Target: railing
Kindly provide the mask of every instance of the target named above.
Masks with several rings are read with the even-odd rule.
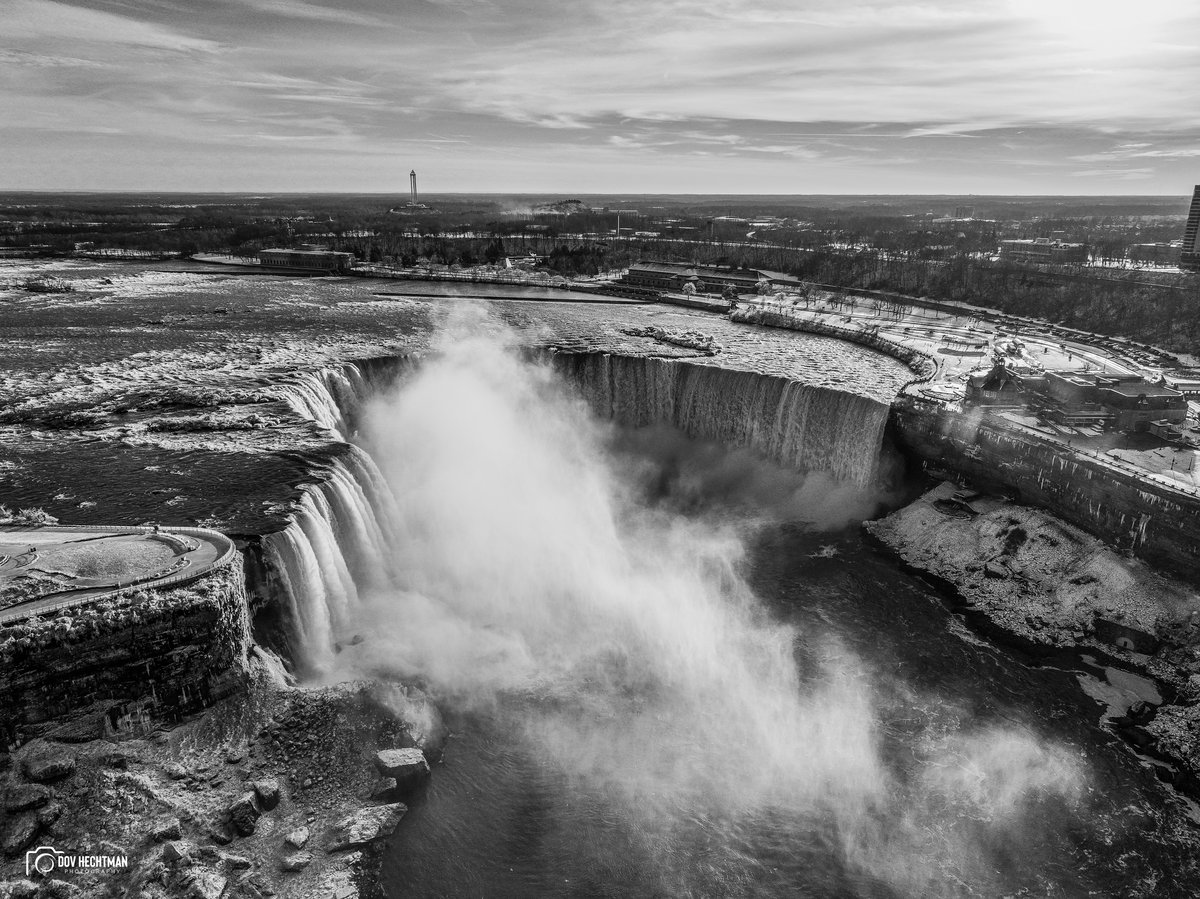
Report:
[[[146,584],[156,588],[176,585],[197,579],[226,564],[236,553],[236,546],[232,540],[219,532],[204,528],[172,527],[158,531],[198,537],[224,549],[217,559],[198,568],[188,568],[163,578],[143,577],[123,584],[119,581],[110,589],[63,601],[34,610],[22,611],[21,607],[44,598],[37,597],[0,611],[0,621],[23,620],[75,608],[119,595],[135,587]],[[136,534],[153,535],[156,528],[144,526],[65,526],[51,525],[47,529],[75,532],[105,533],[116,536]],[[94,588],[84,588],[64,592],[88,591]]]

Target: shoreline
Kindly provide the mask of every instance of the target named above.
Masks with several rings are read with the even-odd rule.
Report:
[[[935,505],[952,503],[956,487],[945,482],[887,516],[862,523],[868,542],[903,570],[928,583],[955,615],[961,615],[971,629],[1036,667],[1057,661],[1081,680],[1082,690],[1107,709],[1100,719],[1138,755],[1166,763],[1157,774],[1189,800],[1200,800],[1200,596],[1188,585],[1146,564],[1125,558],[1098,539],[1042,510],[979,494],[964,503],[977,511],[973,517],[956,517],[939,510]],[[1097,572],[1108,572],[1108,579],[1088,580]],[[1021,550],[1027,544],[1041,545],[1041,550]],[[1058,570],[1046,559],[1058,556]],[[1012,535],[1024,531],[1019,543]]]

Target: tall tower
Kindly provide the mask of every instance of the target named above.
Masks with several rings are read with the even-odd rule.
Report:
[[[417,205],[417,182],[415,170],[411,170],[410,173],[410,190],[411,194],[410,205]]]
[[[1182,246],[1180,267],[1194,271],[1200,271],[1200,184],[1195,187],[1186,225]]]

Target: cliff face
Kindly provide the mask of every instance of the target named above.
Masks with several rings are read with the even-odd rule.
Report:
[[[555,368],[585,397],[596,413],[629,428],[668,423],[694,438],[713,440],[735,447],[750,447],[781,463],[804,471],[827,471],[839,479],[864,487],[874,484],[888,411],[886,404],[850,390],[840,390],[750,371],[742,371],[695,361],[605,354],[561,352],[552,357]]]
[[[1021,503],[1043,508],[1098,537],[1161,568],[1188,577],[1200,577],[1200,500],[1097,460],[1082,456],[1012,428],[989,422],[984,415],[958,413],[906,396],[893,403],[890,425],[896,444],[919,458],[967,476],[974,484],[989,489],[1015,491]]]
[[[36,619],[0,629],[0,733],[6,744],[20,744],[36,736],[51,735],[59,739],[78,740],[143,733],[158,723],[176,720],[242,688],[249,634],[241,555],[235,555],[225,565],[197,581],[170,590],[136,592],[72,611],[70,616]]]

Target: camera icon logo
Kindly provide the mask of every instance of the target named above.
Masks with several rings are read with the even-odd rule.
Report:
[[[65,854],[49,846],[41,846],[26,852],[26,876],[32,876],[35,871],[44,877],[48,875],[58,867],[60,857]]]

